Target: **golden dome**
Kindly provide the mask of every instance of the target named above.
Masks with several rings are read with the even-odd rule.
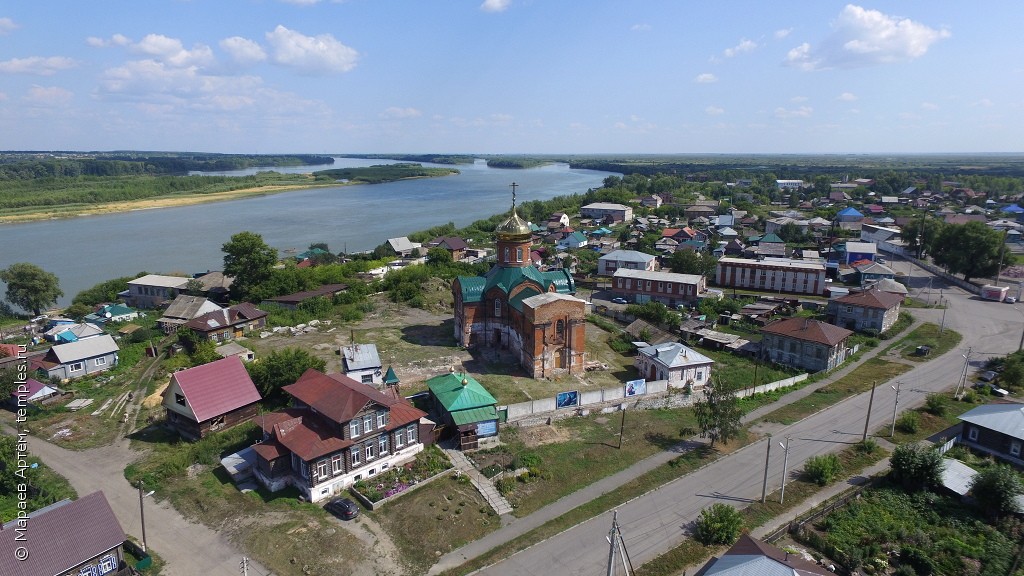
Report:
[[[499,240],[526,240],[530,238],[532,234],[529,224],[518,215],[513,206],[510,216],[496,228],[496,235]]]

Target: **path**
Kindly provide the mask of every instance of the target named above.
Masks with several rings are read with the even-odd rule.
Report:
[[[477,470],[462,451],[448,447],[442,447],[456,469],[468,476],[471,482],[476,488],[495,512],[501,517],[511,513],[513,509],[509,502],[499,493],[494,483]]]

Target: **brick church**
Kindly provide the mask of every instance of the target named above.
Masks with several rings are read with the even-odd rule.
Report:
[[[542,378],[562,373],[582,374],[584,370],[585,336],[585,302],[575,297],[575,282],[567,270],[540,271],[530,262],[531,230],[529,224],[518,215],[515,208],[515,184],[513,184],[513,202],[509,217],[496,228],[497,262],[485,276],[455,278],[452,285],[454,300],[454,332],[459,344],[466,347],[490,347],[508,350],[518,357],[521,365],[532,378]]]

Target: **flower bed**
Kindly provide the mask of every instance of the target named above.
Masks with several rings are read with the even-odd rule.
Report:
[[[352,487],[353,494],[366,503],[372,508],[421,484],[432,480],[446,472],[452,468],[450,461],[438,447],[431,445],[426,448],[411,462],[368,479],[358,481]]]

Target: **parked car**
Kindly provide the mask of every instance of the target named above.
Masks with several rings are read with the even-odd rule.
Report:
[[[1016,297],[1010,296],[1009,296],[1004,299],[1004,302],[1012,304],[1015,304],[1017,301]]]
[[[616,297],[611,300],[612,303],[621,304],[627,304],[627,300],[624,298],[620,297]]]
[[[999,375],[993,371],[985,371],[980,373],[978,377],[980,381],[986,382],[990,382],[995,379]]]
[[[349,498],[337,498],[332,500],[325,505],[325,510],[344,520],[351,520],[359,516],[359,507]]]

